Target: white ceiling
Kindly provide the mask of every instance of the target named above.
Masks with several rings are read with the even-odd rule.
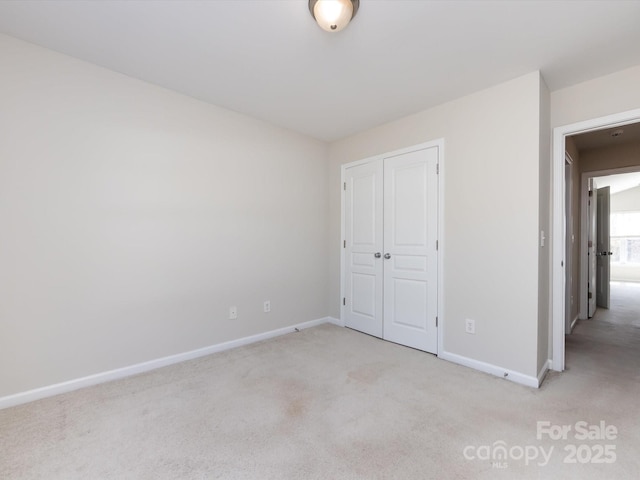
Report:
[[[613,194],[640,186],[640,172],[632,172],[634,173],[618,174],[600,177],[595,177],[596,186],[599,188],[610,186],[610,193]]]
[[[306,0],[121,1],[119,0],[0,1],[0,31],[135,77],[325,140],[331,141],[539,69],[554,90],[640,63],[640,1],[490,1],[362,0],[357,16],[347,29],[334,35],[321,30],[310,17]]]
[[[597,148],[610,147],[628,143],[640,143],[640,123],[633,123],[625,125],[603,129],[581,134],[575,135],[571,137],[574,141],[577,148],[581,151]],[[611,135],[616,132],[616,135]]]

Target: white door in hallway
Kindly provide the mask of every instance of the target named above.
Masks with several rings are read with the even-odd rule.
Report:
[[[610,250],[610,186],[597,189],[597,218],[596,223],[597,227],[596,244],[597,251],[596,260],[597,277],[596,300],[597,307],[609,308],[610,304],[610,256],[612,252]]]
[[[597,186],[594,179],[589,179],[588,219],[588,296],[588,317],[590,318],[595,314],[596,308],[596,291],[597,265],[596,261],[597,245]]]
[[[437,354],[437,324],[438,266],[437,254],[438,224],[438,173],[439,147],[433,146],[375,160],[345,169],[345,237],[343,246],[345,250],[343,316],[346,326],[391,341]]]
[[[383,337],[382,312],[383,264],[382,260],[383,226],[383,178],[382,159],[346,169],[345,175],[345,237],[344,241],[345,255],[345,298],[344,318],[346,326],[378,337]]]
[[[437,352],[436,318],[437,314],[437,251],[438,187],[437,172],[438,152],[437,147],[398,155],[384,160],[384,329],[384,339],[433,353]]]

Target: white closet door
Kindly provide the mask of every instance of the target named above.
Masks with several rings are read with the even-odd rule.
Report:
[[[345,196],[345,230],[346,234],[345,261],[345,290],[346,300],[343,312],[346,326],[382,338],[382,286],[383,278],[382,273],[383,263],[381,258],[383,235],[383,180],[382,159],[346,169],[345,174],[346,189]]]
[[[438,266],[437,262],[438,186],[437,176],[438,146],[394,156],[384,159],[384,304],[383,339],[437,354],[437,331],[436,327]]]

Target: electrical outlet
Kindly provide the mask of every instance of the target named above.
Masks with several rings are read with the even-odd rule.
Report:
[[[237,319],[237,307],[235,306],[233,306],[229,308],[229,319],[234,320],[232,319]]]
[[[271,305],[269,300],[268,300],[264,302],[264,307],[263,309],[265,313],[267,313],[271,311]]]
[[[475,320],[471,319],[466,319],[465,322],[465,332],[471,334],[475,334]]]

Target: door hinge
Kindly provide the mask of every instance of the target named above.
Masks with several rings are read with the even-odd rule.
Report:
[[[591,197],[593,196],[593,190],[591,190],[588,192],[588,196]]]
[[[592,292],[588,292],[588,298],[591,299],[592,297]]]
[[[440,163],[436,164],[436,174],[439,174],[439,164]]]
[[[344,181],[343,188],[346,192],[347,185],[346,181],[345,183]]]
[[[438,327],[438,318],[436,315],[436,327]]]
[[[439,242],[440,241],[436,240],[436,250],[440,249],[439,248]]]
[[[346,240],[344,240],[343,243],[343,248],[346,248]]]
[[[346,297],[343,297],[343,305],[346,305]]]

